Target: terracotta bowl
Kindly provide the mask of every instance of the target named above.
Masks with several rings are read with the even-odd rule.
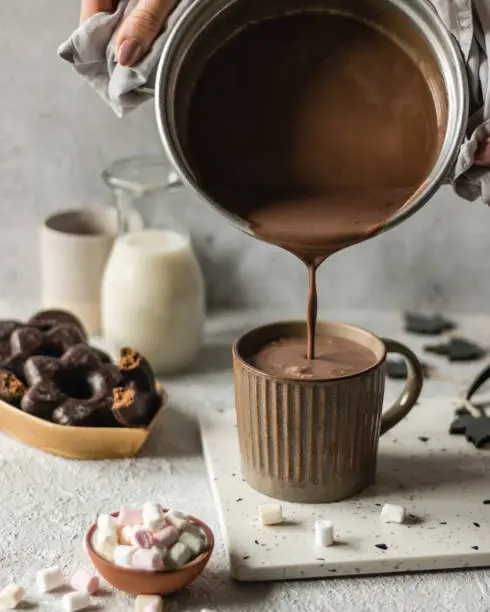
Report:
[[[160,389],[163,399],[162,406],[148,427],[142,428],[125,428],[79,427],[59,425],[26,413],[0,400],[0,431],[28,445],[50,454],[70,459],[83,460],[93,460],[126,458],[136,456],[146,441],[160,413],[166,405],[167,397],[164,391]]]
[[[96,524],[92,525],[87,532],[85,540],[86,549],[93,564],[100,575],[109,583],[117,589],[133,595],[167,595],[179,591],[193,582],[201,573],[208,563],[214,548],[214,536],[210,528],[197,518],[190,516],[191,520],[197,525],[202,528],[206,535],[208,543],[208,550],[182,568],[176,570],[152,571],[123,568],[109,562],[97,554],[92,545],[92,538],[96,528]],[[111,516],[118,517],[118,511]]]

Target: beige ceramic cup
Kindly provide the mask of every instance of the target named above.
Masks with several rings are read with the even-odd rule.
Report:
[[[281,500],[303,503],[334,502],[355,495],[374,482],[379,438],[406,416],[415,404],[422,390],[423,376],[421,365],[415,355],[404,345],[389,339],[380,339],[366,331],[346,324],[318,322],[317,334],[321,336],[336,336],[351,340],[373,351],[377,359],[374,366],[356,374],[335,379],[310,381],[282,378],[266,374],[250,365],[249,361],[263,346],[281,338],[306,337],[305,323],[299,322],[285,322],[272,324],[252,330],[240,338],[233,347],[236,409],[242,472],[247,483],[260,492]],[[394,405],[382,414],[385,383],[385,362],[387,353],[398,353],[407,361],[408,377],[404,390]]]
[[[41,228],[41,287],[43,308],[57,308],[69,310],[81,319],[90,335],[94,335],[100,333],[100,305],[102,276],[118,230],[117,214],[114,209],[79,209],[60,212],[46,219]]]

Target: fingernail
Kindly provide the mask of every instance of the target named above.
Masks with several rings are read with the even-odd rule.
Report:
[[[124,41],[121,45],[119,49],[118,56],[118,64],[125,66],[131,66],[135,64],[140,58],[142,53],[142,49],[140,45],[135,39],[129,39]]]

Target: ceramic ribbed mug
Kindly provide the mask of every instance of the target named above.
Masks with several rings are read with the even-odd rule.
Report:
[[[250,365],[250,361],[263,346],[280,338],[306,338],[305,324],[301,322],[283,322],[257,328],[247,333],[236,342],[233,349],[236,407],[242,474],[248,484],[262,493],[281,500],[304,503],[334,502],[355,495],[374,482],[379,438],[405,417],[416,403],[423,386],[423,372],[417,357],[404,345],[389,339],[381,339],[360,328],[340,323],[318,322],[317,335],[346,338],[369,349],[376,355],[376,362],[372,367],[352,375],[326,380],[301,380],[269,375]],[[387,353],[398,353],[405,359],[408,367],[408,377],[403,391],[397,401],[386,412],[382,413],[385,383],[385,365]]]

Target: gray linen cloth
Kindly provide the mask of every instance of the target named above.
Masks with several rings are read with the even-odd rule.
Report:
[[[481,196],[485,203],[490,204],[490,169],[473,166],[478,144],[490,137],[490,69],[488,60],[490,48],[490,0],[430,0],[459,45],[467,68],[470,94],[470,113],[466,137],[459,154],[451,179],[457,194],[468,200],[474,200]],[[71,64],[74,68],[98,93],[120,118],[153,96],[156,69],[166,35],[165,30],[156,40],[147,56],[137,65],[131,68],[118,65],[115,59],[115,34],[121,21],[137,5],[137,0],[120,0],[115,13],[100,13],[93,16],[76,30],[58,49],[59,56]],[[182,0],[170,18],[166,30],[171,27],[176,18],[191,4],[192,0]]]
[[[115,13],[99,13],[93,16],[75,30],[68,40],[61,44],[58,50],[58,55],[71,64],[77,73],[84,77],[87,81],[120,118],[134,109],[144,102],[153,97],[157,65],[165,39],[165,30],[157,39],[146,56],[134,67],[119,66],[115,58],[115,37],[118,27],[137,4],[137,0],[120,0]],[[177,14],[190,4],[190,0],[185,0],[173,13],[166,28],[170,27]]]

